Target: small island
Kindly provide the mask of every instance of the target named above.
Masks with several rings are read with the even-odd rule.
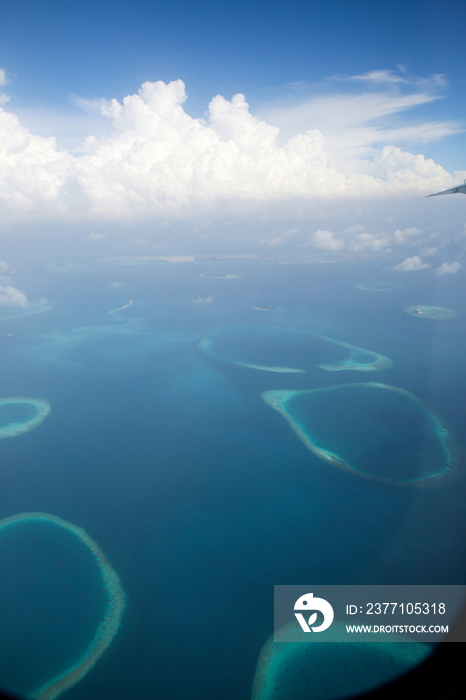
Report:
[[[427,305],[412,305],[414,306],[405,307],[404,310],[408,315],[415,316],[432,320],[445,320],[453,318],[458,315],[454,310],[443,307]]]
[[[379,292],[383,292],[394,291],[401,288],[400,284],[393,283],[377,282],[372,283],[362,283],[354,286],[356,287],[354,288],[366,291]]]
[[[238,279],[239,277],[238,275],[230,274],[219,274],[221,273],[213,274],[202,273],[198,276],[203,278],[224,279]]]
[[[255,310],[261,311],[276,310],[281,310],[282,308],[283,307],[268,305],[257,305],[257,306],[250,307]]]

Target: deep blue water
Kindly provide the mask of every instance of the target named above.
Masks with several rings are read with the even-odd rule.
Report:
[[[387,388],[381,388],[370,383],[342,385],[334,388],[302,393],[291,394],[286,403],[286,411],[310,439],[313,444],[335,454],[354,470],[378,478],[406,481],[446,473],[449,461],[449,454],[439,434],[439,425],[432,414],[409,395]]]
[[[106,610],[106,596],[98,569],[85,546],[74,535],[50,522],[26,520],[14,523],[0,533],[0,558],[1,562],[0,585],[2,634],[0,638],[0,675],[3,687],[12,693],[28,697],[49,679],[58,675],[82,657],[95,634],[97,625]]]
[[[259,650],[273,629],[273,584],[460,583],[466,582],[464,480],[433,489],[411,489],[367,481],[330,467],[307,450],[281,416],[263,402],[261,392],[272,389],[308,389],[360,381],[378,381],[412,391],[448,422],[460,441],[466,442],[465,285],[461,275],[436,278],[415,272],[402,276],[368,262],[299,266],[225,263],[130,267],[94,264],[95,271],[31,273],[23,285],[30,299],[46,297],[53,309],[38,315],[0,321],[0,348],[3,356],[0,397],[27,396],[49,400],[52,410],[42,424],[29,433],[0,441],[2,459],[1,518],[25,511],[47,511],[84,528],[107,555],[126,589],[128,604],[119,634],[88,676],[68,693],[68,698],[165,698],[172,700],[248,700]],[[207,355],[197,347],[200,339],[221,326],[258,324],[310,331],[388,356],[395,366],[375,373],[314,371],[303,374],[277,374],[240,367]],[[401,309],[411,304],[435,304],[455,309],[460,316],[443,322],[411,317]],[[401,282],[401,288],[382,293],[354,289],[359,282]],[[199,278],[200,273],[241,275],[239,279]],[[281,306],[282,311],[256,312],[252,305]],[[122,312],[107,315],[133,299],[134,303]],[[192,302],[212,296],[213,302]]]

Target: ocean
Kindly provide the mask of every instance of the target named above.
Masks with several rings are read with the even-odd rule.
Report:
[[[24,397],[47,400],[51,412],[30,431],[1,440],[1,519],[28,512],[48,513],[84,529],[105,554],[126,593],[126,606],[113,641],[81,681],[65,692],[68,699],[249,700],[259,651],[273,630],[273,586],[279,584],[466,584],[466,530],[464,462],[459,463],[457,478],[428,489],[369,480],[335,467],[308,450],[283,418],[260,398],[264,391],[315,389],[353,383],[378,382],[411,392],[444,421],[459,446],[466,442],[466,289],[463,275],[436,277],[424,271],[396,273],[384,258],[301,262],[271,256],[267,259],[198,259],[186,262],[109,260],[69,269],[31,270],[27,279],[28,298],[46,299],[49,311],[14,317],[10,308],[0,314],[1,398]],[[322,340],[323,336],[362,350],[357,358],[361,365],[382,354],[393,365],[374,371],[321,369],[318,364],[339,364],[352,353],[346,347]],[[75,606],[83,604],[87,621],[95,609],[72,588],[68,632],[78,658],[83,628],[77,629]],[[437,305],[457,311],[457,317],[440,320],[412,316],[402,309],[414,305]],[[12,608],[33,605],[20,586],[3,600],[0,584],[0,621]],[[41,644],[52,649],[57,646],[53,624],[46,624]],[[15,406],[14,417],[2,409],[0,420],[27,420],[29,411]],[[57,604],[45,585],[39,605],[49,611]],[[399,451],[403,435],[394,419],[390,424]],[[10,690],[20,689],[10,671],[3,676]],[[270,371],[245,365],[266,367],[302,369],[298,372]],[[361,289],[356,286],[386,283],[389,289]],[[59,547],[51,553],[51,569],[62,555]],[[62,623],[67,608],[61,600],[56,612]],[[24,556],[17,563],[31,576]],[[332,427],[327,424],[326,439],[331,441]],[[207,352],[205,338],[216,345]],[[3,536],[0,528],[0,572]],[[84,549],[74,561],[79,566]]]

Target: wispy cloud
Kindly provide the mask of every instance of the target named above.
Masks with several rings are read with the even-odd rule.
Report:
[[[438,252],[438,247],[423,247],[419,252],[422,257],[430,257],[436,255]]]
[[[88,99],[74,95],[70,95],[70,101],[81,110],[89,114],[100,115],[102,114],[103,110],[108,109],[110,105],[110,101],[104,98],[94,99]]]
[[[399,72],[397,73],[392,70],[375,70],[367,72],[363,74],[353,76],[341,75],[332,76],[330,79],[351,81],[375,85],[403,85],[419,87],[425,90],[426,89],[432,90],[446,87],[447,83],[445,74],[433,74],[427,77],[421,77],[410,75],[402,66],[398,66]]]
[[[277,236],[276,236],[272,238],[264,238],[259,241],[260,245],[271,247],[277,247],[283,244],[284,242],[284,238]]]
[[[443,98],[447,82],[444,75],[433,75],[426,77],[413,76],[402,70],[397,73],[391,70],[375,70],[356,76],[340,75],[333,76],[321,84],[319,94],[319,85],[308,86],[309,95],[305,97],[305,86],[300,84],[294,100],[283,103],[265,105],[260,112],[261,117],[280,127],[282,140],[310,129],[318,129],[324,136],[328,150],[333,153],[350,152],[371,154],[379,143],[397,145],[429,143],[466,130],[464,124],[452,120],[438,121],[405,119],[401,122],[401,115],[414,108],[418,108]],[[331,95],[327,94],[329,83],[335,85]],[[398,123],[393,124],[394,118]]]
[[[94,233],[91,233],[87,236],[86,237],[87,240],[98,240],[102,239],[106,237],[105,234],[96,233],[92,232]]]

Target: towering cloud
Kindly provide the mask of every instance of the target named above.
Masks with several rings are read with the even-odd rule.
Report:
[[[228,201],[266,202],[272,200],[377,198],[418,195],[453,185],[454,178],[433,161],[391,145],[382,147],[371,161],[348,155],[344,163],[339,154],[338,167],[329,164],[329,154],[323,134],[315,128],[290,138],[282,145],[278,144],[279,128],[252,115],[243,95],[237,93],[230,102],[218,94],[211,102],[205,119],[193,118],[182,109],[186,96],[184,82],[177,80],[166,84],[162,82],[145,82],[137,93],[124,98],[122,103],[115,100],[100,103],[101,113],[113,122],[113,134],[99,139],[89,135],[78,155],[59,148],[54,138],[45,138],[29,133],[14,114],[0,109],[0,212],[11,221],[46,216],[66,220],[115,221],[188,215],[210,210]],[[361,247],[375,247],[376,243],[360,240]]]

